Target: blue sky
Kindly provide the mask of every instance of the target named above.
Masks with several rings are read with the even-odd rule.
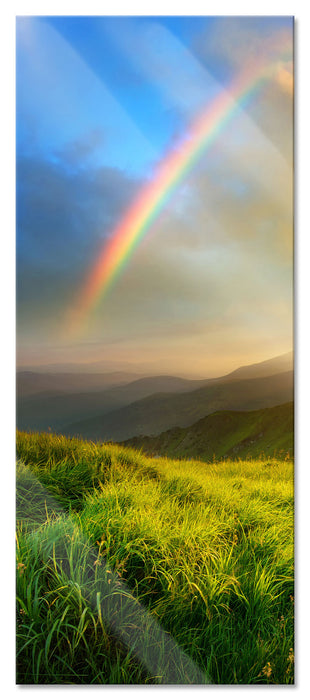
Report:
[[[119,367],[129,362],[136,371],[168,371],[205,376],[290,350],[292,339],[292,18],[270,17],[55,17],[17,17],[16,123],[17,127],[17,321],[18,358],[21,364],[43,363],[62,359],[83,362],[107,358],[107,366]],[[246,64],[262,56],[276,69],[263,89],[235,119],[182,182],[132,258],[118,284],[90,322],[84,340],[72,344],[61,331],[64,316],[102,246],[163,158],[189,131],[192,121],[223,89],[227,89]],[[285,52],[276,51],[285,44]]]
[[[135,43],[136,34],[143,35],[146,27],[155,26],[169,29],[173,36],[180,36],[185,46],[201,29],[202,24],[208,32],[214,20],[206,18],[200,22],[193,18],[188,21],[183,18],[145,18],[46,17],[42,18],[20,18],[17,22],[17,122],[18,144],[21,151],[29,149],[29,119],[35,121],[39,145],[47,158],[55,156],[54,151],[90,132],[108,132],[109,141],[104,144],[100,153],[102,163],[131,170],[140,175],[146,175],[151,164],[161,157],[177,133],[182,133],[187,125],[186,115],[172,103],[168,104],[160,88],[145,75],[142,56],[131,51],[131,42]],[[177,58],[177,72],[174,76],[175,81],[182,81],[183,70],[188,68],[179,51]],[[123,139],[119,139],[120,133],[126,138],[127,133],[135,140],[131,146]],[[126,40],[129,42],[131,61],[127,61]],[[195,114],[196,104],[189,103],[190,114]],[[62,113],[57,112],[57,106],[60,102]],[[201,96],[200,105],[205,101],[205,94]],[[48,107],[52,107],[53,99],[55,107],[48,112]],[[23,37],[29,33],[28,41]],[[70,99],[72,107],[65,101]],[[52,87],[52,95],[48,94]]]

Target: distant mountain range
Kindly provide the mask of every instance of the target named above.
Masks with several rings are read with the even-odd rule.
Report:
[[[294,416],[293,401],[279,406],[252,411],[220,411],[209,415],[190,426],[185,428],[173,428],[155,437],[140,436],[126,440],[123,444],[142,451],[146,454],[152,456],[166,456],[170,458],[189,459],[200,459],[204,461],[210,461],[223,458],[245,458],[249,455],[253,458],[257,458],[261,455],[269,456],[292,456],[294,447]]]
[[[166,430],[173,427],[185,427],[213,412],[221,410],[252,410],[274,406],[293,400],[293,369],[275,374],[243,379],[237,378],[236,372],[218,379],[207,380],[205,385],[190,391],[169,394],[165,393],[153,394],[128,405],[105,414],[72,424],[65,427],[66,434],[79,435],[92,440],[107,440],[122,441],[133,436],[144,435],[157,435]],[[253,366],[253,373],[262,368]],[[251,372],[251,368],[246,368],[247,373]],[[269,364],[266,371],[270,371]],[[281,358],[281,368],[283,363]]]
[[[58,372],[36,372],[27,370],[17,371],[17,394],[18,398],[26,397],[48,392],[54,395],[60,393],[77,393],[93,391],[102,391],[112,387],[126,384],[140,378],[139,375],[132,374],[124,372],[106,373]]]
[[[28,372],[20,372],[17,377],[17,421],[19,429],[26,430],[58,430],[75,420],[96,416],[99,412],[101,416],[113,410],[130,404],[135,401],[159,392],[174,393],[190,391],[206,384],[209,380],[191,380],[174,377],[164,376],[140,378],[134,381],[126,381],[126,375],[119,376],[114,375],[52,374],[41,375]]]
[[[287,354],[258,364],[242,367],[229,374],[219,378],[196,380],[168,376],[142,377],[125,373],[49,373],[17,372],[17,426],[23,430],[51,430],[69,435],[79,435],[87,439],[122,441],[137,435],[155,435],[174,427],[186,427],[215,411],[234,410],[254,410],[278,405],[293,400],[293,357],[291,352]]]

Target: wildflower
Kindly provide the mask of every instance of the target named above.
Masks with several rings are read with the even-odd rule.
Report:
[[[293,648],[290,648],[289,653],[287,660],[288,660],[290,664],[293,664],[294,662],[294,655]]]
[[[272,673],[272,668],[270,662],[267,662],[267,663],[262,670],[262,674],[266,676],[269,679],[271,677]]]
[[[17,564],[17,568],[19,575],[22,575],[26,567],[24,563],[20,562]]]

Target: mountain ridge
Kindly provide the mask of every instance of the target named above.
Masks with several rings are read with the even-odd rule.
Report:
[[[277,455],[292,457],[294,446],[294,408],[293,401],[273,407],[251,411],[223,411],[212,413],[186,428],[175,427],[155,437],[143,436],[131,438],[121,443],[125,446],[129,446],[142,451],[149,456],[165,456],[169,458],[188,459],[200,459],[204,461],[225,458],[259,458],[263,453],[266,458]]]
[[[268,376],[278,368],[292,367],[292,352],[252,365],[247,365],[221,377],[201,379],[188,379],[165,374],[147,377],[133,375],[125,372],[82,374],[68,373],[44,374],[29,372],[17,372],[17,422],[19,429],[26,430],[83,430],[92,439],[125,439],[136,434],[160,432],[178,424],[178,412],[173,405],[179,396],[185,412],[188,399],[184,397],[200,389],[218,392],[218,402],[207,408],[207,412],[223,408],[234,408],[234,405],[222,403],[220,394],[224,392],[232,393],[238,391],[238,382],[244,380],[244,374],[248,380],[264,374]],[[152,411],[167,415],[167,420],[152,426]],[[122,433],[112,425],[115,420],[125,426],[133,421],[129,433]],[[288,394],[279,394],[278,388],[273,404],[290,399]],[[193,414],[193,409],[189,406],[189,423],[204,416],[204,411],[198,415]],[[145,410],[150,419],[146,424],[143,415],[137,415]],[[108,434],[102,431],[102,422],[108,425]],[[95,432],[89,429],[92,423],[97,425]],[[253,408],[257,407],[241,404],[241,408]],[[145,399],[146,403],[141,406],[139,402]],[[115,415],[115,411],[126,411]],[[196,394],[199,403],[201,396]],[[162,405],[158,409],[158,401]]]
[[[293,372],[289,371],[280,374],[264,377],[238,380],[230,382],[222,381],[209,384],[194,391],[172,395],[158,394],[147,397],[103,416],[99,415],[88,420],[65,426],[66,434],[75,435],[79,434],[88,439],[97,440],[109,440],[122,441],[135,435],[157,435],[167,429],[178,426],[186,427],[208,414],[220,410],[252,410],[269,407],[288,402],[293,399]]]
[[[135,401],[165,389],[167,393],[187,392],[206,384],[209,380],[189,380],[171,376],[161,375],[163,376],[140,378],[131,382],[94,391],[79,391],[69,392],[57,390],[53,391],[40,391],[36,393],[19,393],[17,397],[17,406],[18,426],[22,429],[30,429],[34,428],[47,429],[47,428],[58,429],[67,421],[82,413],[82,417],[86,419],[100,411],[102,415],[120,407],[128,405]]]

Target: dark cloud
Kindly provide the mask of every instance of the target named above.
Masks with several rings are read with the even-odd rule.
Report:
[[[59,157],[61,161],[65,161],[67,165],[71,165],[73,168],[84,169],[88,159],[96,153],[97,149],[102,147],[106,139],[104,132],[99,129],[93,129],[82,137],[69,143],[61,150],[55,153]]]
[[[132,201],[141,184],[116,168],[104,168],[86,171],[72,167],[73,158],[52,161],[22,157],[17,164],[17,298],[19,319],[26,315],[28,324],[33,317],[38,319],[62,307],[74,292],[95,257],[98,250]],[[75,144],[75,153],[87,146]]]

